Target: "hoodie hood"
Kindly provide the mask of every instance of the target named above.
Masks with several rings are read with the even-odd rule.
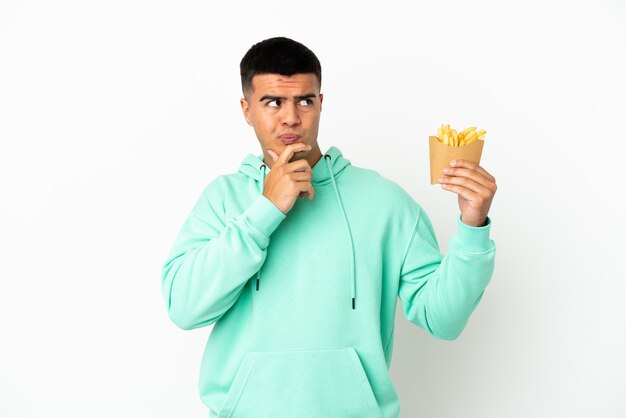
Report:
[[[313,175],[312,180],[312,185],[324,185],[330,183],[333,177],[338,177],[344,170],[347,166],[351,164],[349,160],[344,158],[341,152],[338,148],[331,146],[328,150],[312,168]],[[241,164],[238,171],[243,174],[257,181],[264,181],[264,177],[269,173],[270,169],[263,160],[263,155],[248,154],[244,159]],[[260,190],[263,190],[263,184],[261,184]],[[330,168],[327,162],[330,161]]]
[[[341,152],[338,148],[331,146],[328,150],[312,168],[312,184],[314,187],[332,183],[334,189],[337,202],[337,209],[343,216],[346,231],[347,241],[350,247],[352,256],[351,271],[351,301],[352,309],[355,309],[356,303],[356,264],[353,238],[347,215],[344,207],[336,180],[345,170],[350,165],[350,161],[344,158]],[[257,156],[249,154],[244,159],[239,168],[239,172],[253,179],[259,183],[259,193],[263,194],[265,178],[270,169],[263,160],[263,155]],[[261,268],[257,271],[256,290],[258,291],[260,287]]]

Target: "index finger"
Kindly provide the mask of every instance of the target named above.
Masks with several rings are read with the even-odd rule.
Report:
[[[310,150],[311,146],[307,144],[301,143],[293,143],[295,144],[290,144],[286,146],[286,147],[283,151],[279,156],[276,162],[280,165],[288,163],[294,154],[299,151]]]
[[[483,168],[478,164],[467,160],[457,159],[458,160],[454,160],[455,164],[450,163],[454,167],[463,167],[473,169],[477,171],[489,180],[493,182],[495,181],[495,178]]]

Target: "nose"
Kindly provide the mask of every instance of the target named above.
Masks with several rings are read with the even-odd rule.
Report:
[[[286,126],[296,126],[301,123],[297,106],[295,103],[283,105],[282,120],[282,124]]]

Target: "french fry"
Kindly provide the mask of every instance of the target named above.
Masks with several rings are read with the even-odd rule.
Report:
[[[436,138],[442,143],[447,146],[452,146],[456,147],[468,145],[469,144],[476,140],[484,140],[485,138],[486,131],[483,129],[477,131],[477,127],[469,127],[458,133],[455,129],[451,129],[449,124],[441,124],[437,131],[437,135]]]
[[[466,139],[466,143],[470,143],[476,139],[478,135],[476,131],[472,131]]]
[[[462,131],[460,134],[461,137],[465,137],[469,132],[476,129],[476,127],[469,127]]]

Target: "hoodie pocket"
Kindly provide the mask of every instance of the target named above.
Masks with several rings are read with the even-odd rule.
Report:
[[[383,418],[357,352],[352,346],[347,348],[280,351],[251,351],[246,353],[234,379],[218,418],[306,418],[310,417],[341,418]]]

